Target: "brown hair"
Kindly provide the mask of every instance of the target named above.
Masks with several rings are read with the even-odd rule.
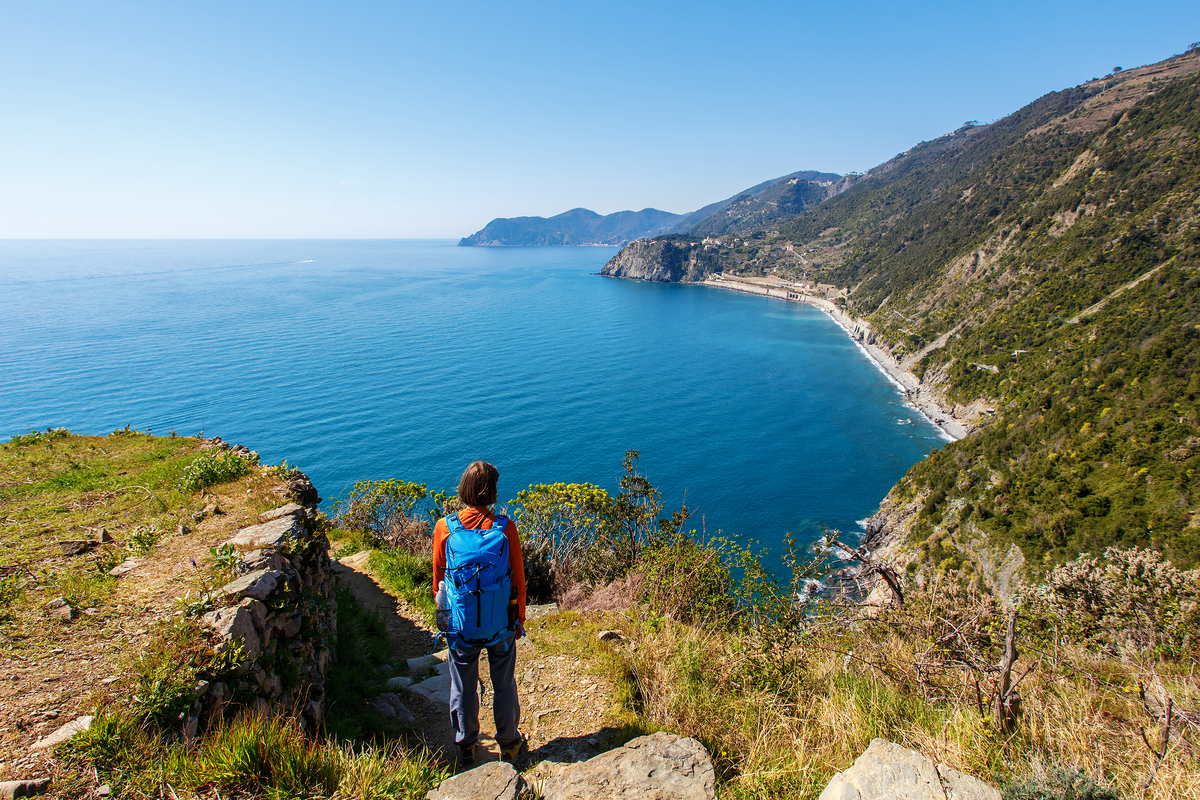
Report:
[[[466,504],[470,506],[489,506],[497,501],[497,483],[499,476],[498,469],[490,463],[483,461],[476,461],[469,466],[462,475],[458,489],[458,496]]]

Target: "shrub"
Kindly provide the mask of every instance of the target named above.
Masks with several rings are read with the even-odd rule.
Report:
[[[731,620],[735,605],[731,572],[724,556],[729,544],[721,540],[702,544],[687,534],[680,533],[656,540],[643,549],[635,569],[644,576],[643,595],[657,613],[666,614],[684,623],[716,623]]]
[[[1044,583],[1026,596],[1026,602],[1035,618],[1045,627],[1056,626],[1070,638],[1112,649],[1121,648],[1175,655],[1194,650],[1200,645],[1200,569],[1184,572],[1176,568],[1155,551],[1109,547],[1102,558],[1082,556],[1049,572]]]
[[[17,435],[13,435],[9,441],[9,445],[22,446],[47,443],[60,439],[66,438],[71,435],[69,430],[64,427],[54,428],[49,427],[43,432],[32,430],[25,434]]]
[[[356,482],[349,496],[336,502],[333,515],[338,525],[346,530],[363,534],[375,546],[400,547],[414,553],[428,553],[431,545],[428,523],[416,517],[417,505],[428,496],[427,485],[392,479],[383,481],[366,480]]]
[[[613,523],[613,501],[606,491],[595,485],[587,483],[573,484],[536,484],[520,492],[509,504],[515,522],[521,530],[522,544],[554,568],[560,570],[579,564],[598,544],[607,540]]]
[[[1122,800],[1119,793],[1099,785],[1090,777],[1077,767],[1055,767],[1047,774],[1033,775],[1021,780],[1009,783],[1003,787],[1003,800]]]
[[[183,474],[178,483],[178,487],[181,491],[194,492],[234,480],[250,473],[257,461],[257,457],[226,451],[208,451],[198,454],[183,470]]]

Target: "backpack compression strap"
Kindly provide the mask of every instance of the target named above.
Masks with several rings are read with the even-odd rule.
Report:
[[[458,513],[446,517],[448,532],[453,533],[459,530],[485,530],[481,528],[467,528],[462,522]],[[506,516],[496,514],[491,529],[505,532],[509,521]]]

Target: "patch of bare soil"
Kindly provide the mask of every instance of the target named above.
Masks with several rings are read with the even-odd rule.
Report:
[[[614,746],[617,722],[611,711],[616,701],[616,688],[611,682],[592,673],[581,659],[552,653],[540,644],[542,623],[558,613],[555,606],[530,606],[527,610],[528,636],[518,640],[517,674],[521,713],[520,730],[529,739],[529,751],[518,767],[541,762],[571,762],[585,760]],[[405,660],[434,653],[433,630],[420,621],[420,615],[403,600],[390,595],[366,570],[366,553],[342,559],[335,568],[360,605],[379,611],[387,622],[398,674],[403,674]],[[455,763],[457,755],[447,705],[430,701],[416,693],[409,693],[406,702],[418,721],[425,743],[447,763]],[[493,690],[483,654],[480,672],[482,686],[480,715],[481,731],[476,765],[500,759],[492,713]]]
[[[79,716],[91,715],[104,700],[129,693],[129,677],[122,667],[151,643],[154,627],[171,618],[178,609],[177,599],[199,585],[207,570],[208,548],[226,541],[237,529],[260,522],[259,512],[283,502],[280,482],[258,474],[218,488],[196,502],[201,508],[215,503],[223,513],[209,513],[200,520],[186,517],[187,534],[169,533],[137,560],[139,564],[110,586],[105,582],[88,594],[94,604],[57,615],[48,606],[64,589],[39,586],[28,591],[25,600],[2,625],[0,640],[0,781],[59,774],[49,750],[30,750],[38,741]],[[106,566],[128,554],[122,542],[118,541],[76,559],[98,558]],[[43,571],[55,565],[38,564]]]

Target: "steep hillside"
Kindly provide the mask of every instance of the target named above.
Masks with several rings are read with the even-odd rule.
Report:
[[[967,127],[916,147],[871,171],[844,193],[783,224],[716,245],[687,242],[689,249],[708,247],[708,270],[827,282],[850,290],[843,305],[871,326],[879,343],[952,402],[983,401],[995,409],[994,421],[915,466],[891,495],[876,526],[886,530],[894,550],[923,555],[919,562],[974,575],[992,571],[991,556],[1016,543],[1032,569],[1113,544],[1155,546],[1182,567],[1200,561],[1200,518],[1195,517],[1200,344],[1200,51],[1044,96],[996,124]],[[641,260],[662,259],[681,243],[661,240]],[[693,270],[685,279],[703,278],[706,270]]]
[[[747,230],[798,214],[835,195],[851,184],[856,178],[844,178],[840,175],[809,170],[796,172],[760,183],[724,200],[710,204],[688,215],[662,233],[717,233]]]

